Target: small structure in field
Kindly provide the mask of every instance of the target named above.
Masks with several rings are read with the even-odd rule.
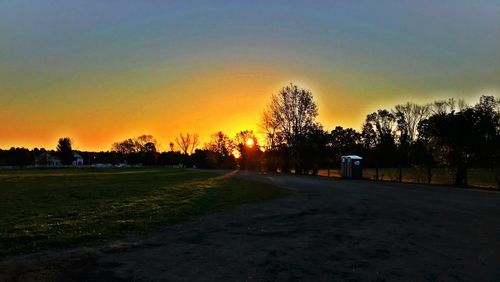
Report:
[[[362,176],[362,157],[355,155],[346,155],[341,157],[341,176],[344,178],[356,179],[360,179]]]

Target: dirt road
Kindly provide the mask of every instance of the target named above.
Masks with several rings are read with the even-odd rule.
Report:
[[[289,197],[261,204],[244,205],[224,212],[203,217],[194,221],[169,227],[162,231],[144,237],[132,236],[105,246],[35,254],[8,258],[0,263],[0,280],[103,281],[357,281],[500,281],[500,193],[456,188],[341,180],[312,177],[283,176],[248,173],[238,173],[235,177],[243,177],[271,183],[291,189],[295,192]]]

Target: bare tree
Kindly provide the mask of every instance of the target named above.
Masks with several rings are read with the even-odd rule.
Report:
[[[217,153],[224,157],[232,156],[235,149],[235,145],[232,139],[225,134],[221,131],[215,133],[211,136],[211,140],[209,143],[205,144],[205,149],[206,149],[212,152]]]
[[[398,128],[400,132],[400,141],[406,141],[410,143],[414,142],[417,138],[418,132],[418,124],[423,120],[427,119],[431,113],[429,105],[420,105],[413,103],[409,102],[405,104],[396,105],[394,110],[392,111],[394,116],[395,116],[398,124]]]
[[[440,100],[436,101],[431,104],[430,105],[430,110],[433,115],[442,115],[450,113],[456,110],[456,103],[455,99],[451,98],[447,100]]]
[[[174,146],[176,145],[172,142],[169,143],[170,149],[170,151],[173,152],[174,150]]]
[[[156,150],[157,146],[158,148],[158,143],[156,139],[151,135],[141,135],[134,139],[136,150],[140,152],[149,152],[154,147],[156,152]]]
[[[258,142],[256,135],[252,132],[254,131],[244,130],[246,131],[241,131],[237,133],[233,141],[235,146],[240,147],[238,146],[243,146],[258,147]]]
[[[378,179],[378,169],[380,165],[386,164],[391,162],[393,153],[396,151],[395,139],[397,135],[397,128],[396,117],[390,112],[384,109],[367,115],[365,122],[363,125],[362,133],[364,147],[370,150],[374,155],[376,173],[375,174],[376,179]]]
[[[368,132],[374,136],[371,137],[375,138],[376,143],[380,143],[385,139],[390,139],[394,140],[396,136],[397,124],[395,115],[390,112],[386,110],[379,110],[368,115],[363,126],[363,133]]]
[[[284,149],[286,156],[286,160],[284,160],[287,165],[282,169],[289,172],[290,166],[287,164],[294,164],[296,173],[300,173],[302,169],[303,157],[300,155],[303,150],[300,149],[304,146],[305,137],[317,124],[315,120],[318,114],[318,110],[310,90],[299,88],[297,85],[291,84],[280,89],[279,92],[271,97],[271,101],[268,105],[263,115],[262,127],[266,132],[267,146],[274,150],[279,148]]]
[[[194,150],[199,144],[199,138],[198,134],[193,133],[193,134],[188,133],[184,134],[180,133],[178,138],[177,136],[175,140],[177,144],[180,148],[183,153],[186,154],[192,154]],[[172,145],[171,148],[173,147]]]
[[[265,145],[267,150],[271,150],[275,148],[275,146],[279,143],[278,136],[278,129],[280,125],[279,124],[277,120],[278,119],[273,118],[273,111],[271,105],[268,105],[267,109],[263,112],[261,125],[260,126],[263,131],[264,131],[266,138],[266,145]]]
[[[299,88],[297,85],[291,84],[282,88],[278,94],[272,95],[271,101],[263,115],[263,127],[268,135],[269,143],[274,144],[276,140],[274,140],[282,135],[283,141],[290,147],[295,147],[301,136],[306,133],[308,129],[314,126],[316,118],[318,114],[318,110],[313,98],[311,91]]]

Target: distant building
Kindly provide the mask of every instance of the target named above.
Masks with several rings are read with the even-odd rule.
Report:
[[[72,163],[73,166],[83,166],[84,162],[83,157],[79,154],[75,152],[73,152],[73,155],[74,159]]]
[[[61,166],[62,164],[61,160],[58,158],[54,156],[49,152],[44,152],[35,159],[35,166],[41,166],[54,167]]]
[[[62,166],[62,161],[56,156],[53,153],[49,152],[44,152],[35,159],[35,166],[53,167],[57,167]],[[79,154],[73,151],[73,155],[74,159],[72,163],[72,166],[83,166],[84,162],[83,157]]]

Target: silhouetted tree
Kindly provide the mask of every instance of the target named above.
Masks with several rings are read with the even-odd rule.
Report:
[[[477,148],[474,160],[476,165],[480,167],[500,167],[500,99],[496,99],[492,96],[481,96],[479,102],[472,109],[473,116],[472,119],[475,119],[474,127],[476,132],[474,148]],[[463,112],[468,112],[470,107],[463,110]]]
[[[318,114],[318,110],[313,98],[311,91],[297,87],[297,85],[291,84],[284,87],[276,94],[271,96],[271,101],[264,112],[262,126],[265,130],[267,135],[267,144],[274,150],[280,150],[286,153],[288,159],[284,162],[293,162],[296,173],[300,173],[303,161],[299,155],[305,134],[307,134],[309,129],[313,128],[316,124],[315,120]],[[286,165],[287,173],[289,167]]]
[[[452,111],[448,113],[443,111],[438,112],[427,120],[423,121],[420,127],[421,133],[427,141],[428,147],[432,152],[435,159],[440,163],[446,166],[454,168],[456,172],[455,177],[455,185],[467,185],[467,167],[476,159],[487,154],[494,157],[489,157],[484,159],[490,159],[494,163],[498,157],[498,145],[500,141],[500,119],[498,111],[496,111],[497,103],[493,96],[483,96],[478,104],[474,107],[469,107],[457,112]]]
[[[267,171],[277,171],[280,165],[285,166],[283,163],[288,163],[289,160],[287,152],[288,150],[285,145],[283,140],[283,136],[279,132],[279,125],[278,120],[273,117],[272,103],[267,105],[267,109],[263,112],[262,119],[260,126],[263,132],[265,132],[265,147],[264,157]],[[289,171],[289,167],[287,166],[281,171]]]
[[[260,149],[257,138],[253,132],[254,131],[242,131],[236,134],[234,142],[238,151],[240,155],[239,159],[240,169],[249,169],[254,170],[259,168],[261,162],[262,156],[262,152]]]
[[[34,161],[34,157],[31,151],[25,148],[15,148],[13,147],[8,150],[4,151],[1,151],[0,158],[0,165],[5,165],[18,167],[22,168],[29,165],[32,165]]]
[[[129,154],[138,152],[137,151],[137,149],[136,144],[134,140],[129,138],[120,142],[117,142],[112,145],[112,149],[110,150],[115,151],[124,154]]]
[[[219,131],[211,136],[211,140],[205,145],[205,149],[211,152],[215,155],[217,162],[217,168],[234,168],[236,164],[235,158],[233,154],[235,147],[233,140],[223,133],[224,132]]]
[[[213,134],[212,134],[210,142],[208,142],[205,146],[206,149],[219,154],[223,156],[230,156],[235,148],[234,142],[225,134],[221,131],[220,131]]]
[[[266,142],[265,147],[267,151],[273,150],[279,145],[283,143],[282,137],[279,130],[280,126],[280,120],[274,116],[274,112],[276,107],[272,101],[267,107],[263,113],[262,117],[262,121],[260,125],[261,129],[265,132],[266,136]]]
[[[394,140],[394,138],[396,131],[396,118],[393,114],[386,110],[379,110],[366,116],[366,120],[364,124],[370,127],[374,130],[375,136],[377,143],[380,143],[384,141],[384,139],[390,139]]]
[[[193,165],[197,167],[198,168],[210,169],[214,169],[218,167],[217,153],[204,149],[205,150],[197,149],[195,151],[191,156],[192,161]]]
[[[156,147],[157,149],[158,144],[157,140],[151,135],[141,135],[134,139],[133,141],[135,144],[135,151],[138,152],[152,152],[152,151],[156,152]]]
[[[147,165],[156,165],[159,154],[158,153],[158,143],[156,139],[151,135],[141,135],[135,138],[129,138],[122,141],[113,143],[111,151],[122,155],[120,162],[125,160],[128,164],[133,165],[141,163]]]
[[[435,115],[439,115],[448,114],[454,112],[456,108],[456,103],[455,99],[451,98],[452,99],[444,100],[439,100],[435,101],[429,105],[431,114]]]
[[[168,152],[162,152],[158,157],[158,164],[164,166],[171,166],[183,164],[185,163],[185,155],[184,155],[179,151],[170,151]]]
[[[430,113],[430,105],[420,105],[408,102],[405,104],[396,105],[392,112],[396,119],[397,125],[397,149],[395,153],[395,158],[398,164],[399,172],[399,181],[402,182],[402,167],[411,163],[409,159],[412,148],[418,136],[418,126],[421,121],[429,117]]]
[[[429,117],[431,111],[429,105],[420,105],[413,103],[409,102],[405,104],[396,105],[393,111],[393,115],[395,116],[399,133],[399,144],[407,144],[409,145],[416,141],[418,134],[418,124]]]
[[[58,141],[57,150],[57,154],[61,161],[63,165],[71,165],[74,159],[72,147],[72,142],[70,138],[66,137],[62,138],[61,137]]]
[[[408,156],[411,164],[418,167],[422,167],[426,169],[427,178],[427,182],[429,185],[432,181],[432,168],[436,166],[436,162],[435,162],[432,154],[429,149],[426,145],[427,143],[424,137],[419,137],[415,143],[411,147]]]
[[[368,162],[375,166],[377,170],[377,178],[378,176],[378,168],[382,166],[393,166],[397,158],[396,151],[397,149],[395,139],[397,131],[396,122],[396,118],[393,114],[386,110],[379,110],[366,116],[366,120],[363,126],[362,136],[364,140],[363,142],[368,156]]]
[[[334,162],[335,166],[340,166],[340,159],[342,155],[352,154],[356,154],[361,155],[363,150],[362,143],[362,138],[361,134],[350,128],[345,129],[338,125],[329,135],[329,144],[330,152],[329,156]]]
[[[124,154],[130,154],[144,152],[157,152],[158,143],[156,139],[151,135],[141,135],[135,138],[129,138],[124,140],[120,142],[113,143],[111,150],[117,152]]]
[[[320,125],[314,125],[308,129],[302,137],[300,149],[299,154],[302,160],[302,169],[301,174],[308,174],[309,171],[311,171],[313,175],[317,175],[319,168],[327,163],[328,157],[327,146],[329,142],[329,137],[328,133],[324,131]]]
[[[183,153],[187,155],[188,155],[192,154],[195,149],[199,144],[199,138],[198,134],[192,134],[188,133],[184,134],[180,133],[178,137],[175,140],[177,144],[180,148]]]

